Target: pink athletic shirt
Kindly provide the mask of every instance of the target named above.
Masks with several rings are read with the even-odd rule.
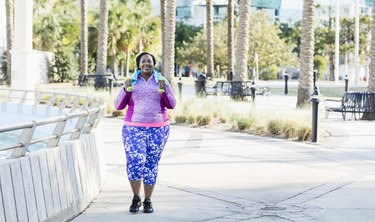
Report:
[[[166,84],[166,91],[162,93],[158,93],[159,85],[154,73],[147,81],[139,75],[136,84],[132,85],[133,89],[132,92],[126,92],[122,87],[113,104],[117,110],[123,110],[127,105],[128,107],[124,120],[124,125],[150,127],[161,127],[169,124],[168,118],[167,109],[173,109],[177,103],[171,87],[169,83]]]

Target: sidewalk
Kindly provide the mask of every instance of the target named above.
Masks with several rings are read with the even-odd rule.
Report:
[[[103,130],[107,161],[108,180],[102,192],[85,212],[73,220],[74,222],[103,221],[154,221],[167,222],[183,221],[190,222],[207,221],[211,222],[222,221],[281,221],[326,221],[330,222],[359,221],[373,221],[375,217],[375,177],[373,173],[375,169],[375,123],[360,121],[344,121],[338,117],[320,121],[320,127],[329,127],[333,134],[330,140],[322,144],[314,145],[216,130],[172,126],[170,138],[160,163],[158,182],[152,199],[155,211],[152,215],[141,212],[134,214],[128,212],[132,196],[124,168],[125,161],[120,133],[123,121],[112,119],[101,119]]]

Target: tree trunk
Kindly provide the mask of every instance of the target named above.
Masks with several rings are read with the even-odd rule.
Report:
[[[314,0],[304,0],[303,9],[302,23],[301,30],[301,41],[300,64],[300,73],[298,91],[297,103],[297,107],[301,106],[309,102],[311,86],[312,85],[313,71],[314,44],[314,15],[315,11]]]
[[[248,60],[249,38],[249,26],[250,20],[249,22],[250,14],[250,8],[251,0],[240,0],[239,7],[240,11],[239,12],[239,22],[237,38],[236,57],[236,66],[234,76],[234,80],[237,81],[243,81],[247,79],[247,68]]]
[[[96,73],[99,74],[105,74],[106,72],[107,60],[107,49],[108,29],[108,9],[107,0],[100,0],[99,30],[98,37],[98,47],[97,64],[97,68]]]
[[[124,72],[125,70],[124,74],[127,78],[129,75],[129,64],[130,50],[128,49],[127,48],[125,52],[124,53],[125,61]]]
[[[88,13],[87,0],[81,0],[81,29],[80,34],[81,32],[80,49],[80,73],[82,79],[83,75],[88,74]]]
[[[214,75],[214,54],[213,27],[213,22],[212,7],[213,9],[212,1],[210,0],[206,0],[206,19],[207,39],[207,71],[206,76],[212,78]]]
[[[331,49],[328,50],[329,64],[329,80],[331,81],[335,81],[335,66],[334,51]]]
[[[165,27],[166,23],[165,21],[166,5],[166,1],[168,0],[160,0],[161,18],[161,30],[162,44],[162,48],[161,65],[161,72],[164,73],[165,71],[164,64],[165,66],[165,42]]]
[[[227,80],[230,80],[232,77],[230,73],[233,72],[234,66],[234,41],[233,43],[234,37],[234,11],[233,0],[228,0],[228,43],[228,65]]]
[[[371,92],[375,92],[375,0],[372,2],[374,2],[372,10],[372,25],[371,40],[370,57],[369,74],[368,91]],[[365,113],[362,118],[362,119],[367,120],[375,120],[375,114]]]
[[[6,0],[6,17],[7,37],[7,48],[6,52],[7,66],[7,70],[5,80],[7,85],[11,86],[11,69],[12,61],[11,50],[13,49],[14,37],[14,0]]]
[[[174,68],[175,46],[175,23],[176,1],[174,0],[169,0],[167,1],[166,2],[167,8],[165,16],[166,16],[165,37],[165,64],[164,68],[165,76],[170,83],[173,84],[174,72]]]

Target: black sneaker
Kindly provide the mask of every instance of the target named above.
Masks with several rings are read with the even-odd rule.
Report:
[[[143,203],[144,211],[143,209],[144,213],[152,213],[153,211],[152,203],[150,199],[148,198],[146,198]]]
[[[139,196],[134,196],[132,200],[132,203],[129,209],[130,212],[134,213],[138,212],[141,205],[141,200]]]

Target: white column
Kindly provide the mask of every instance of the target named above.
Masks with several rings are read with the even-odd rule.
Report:
[[[355,85],[357,85],[358,84],[359,74],[358,60],[359,56],[359,0],[356,0],[355,11],[355,56],[354,60],[355,76]]]
[[[12,83],[11,87],[16,89],[33,90],[35,89],[35,73],[32,72],[32,65],[31,61],[32,57],[32,35],[33,0],[15,0],[15,8],[14,6],[15,13],[14,36],[15,36],[14,43],[14,47],[11,52],[12,56]]]
[[[338,83],[339,83],[339,54],[340,56],[339,49],[339,35],[340,29],[339,12],[339,0],[336,0],[336,16],[335,33],[335,74],[335,82]]]

